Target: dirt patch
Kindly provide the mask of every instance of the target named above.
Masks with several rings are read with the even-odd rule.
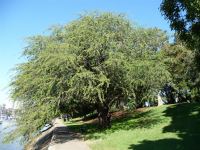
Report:
[[[150,110],[148,109],[152,107],[147,107],[149,108],[139,108],[131,112],[127,111],[119,111],[111,112],[111,120],[114,120],[126,117],[135,113],[135,114],[144,112]],[[79,121],[81,121],[85,124],[98,124],[98,120],[97,115],[98,114],[94,115],[91,117],[91,120],[89,116],[87,119],[82,119]]]
[[[111,112],[111,120],[119,119],[124,117],[130,114],[129,112],[125,111],[119,111],[115,112]],[[98,119],[96,116],[96,118],[89,120],[86,121],[82,120],[84,123],[85,124],[98,124]]]

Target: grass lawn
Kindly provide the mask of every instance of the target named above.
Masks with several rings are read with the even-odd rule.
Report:
[[[200,104],[196,103],[197,104],[189,104],[167,105],[163,106],[144,109],[129,114],[122,118],[113,120],[112,122],[112,126],[110,129],[102,130],[98,130],[95,125],[91,124],[87,124],[81,121],[75,119],[67,123],[70,128],[75,131],[81,131],[92,150],[200,150]]]

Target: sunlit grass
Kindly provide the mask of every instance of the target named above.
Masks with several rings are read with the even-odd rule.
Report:
[[[143,150],[147,149],[154,150],[164,150],[175,149],[179,150],[196,149],[200,146],[200,142],[197,141],[200,137],[200,113],[200,104],[181,104],[177,105],[166,105],[164,106],[145,109],[141,112],[134,112],[120,119],[114,120],[112,122],[112,126],[110,129],[102,130],[98,130],[96,126],[91,124],[85,124],[84,122],[74,121],[67,124],[72,130],[80,132],[84,135],[86,141],[93,150]]]

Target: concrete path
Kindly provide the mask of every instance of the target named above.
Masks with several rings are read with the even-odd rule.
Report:
[[[51,142],[48,148],[48,150],[90,150],[90,149],[87,144],[83,141],[80,134],[71,132],[63,123],[62,120],[58,119],[55,122],[55,128],[53,132],[53,136],[51,140]]]

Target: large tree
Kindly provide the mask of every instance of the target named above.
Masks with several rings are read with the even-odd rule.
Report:
[[[43,36],[42,35],[29,38],[29,42],[24,52],[25,57],[27,57],[27,62],[19,65],[16,69],[16,74],[11,85],[13,99],[21,104],[20,116],[17,121],[18,126],[12,137],[23,135],[28,139],[46,122],[63,113],[73,113],[85,115],[84,113],[97,110],[101,127],[108,127],[110,124],[110,118],[109,111],[111,106],[121,101],[126,101],[131,98],[135,103],[136,107],[141,106],[142,101],[155,94],[170,78],[170,73],[166,70],[166,66],[161,60],[160,54],[160,49],[168,42],[166,33],[158,29],[147,29],[134,27],[124,16],[107,13],[97,13],[93,14],[87,14],[82,16],[78,19],[66,25],[53,27],[49,35]]]

